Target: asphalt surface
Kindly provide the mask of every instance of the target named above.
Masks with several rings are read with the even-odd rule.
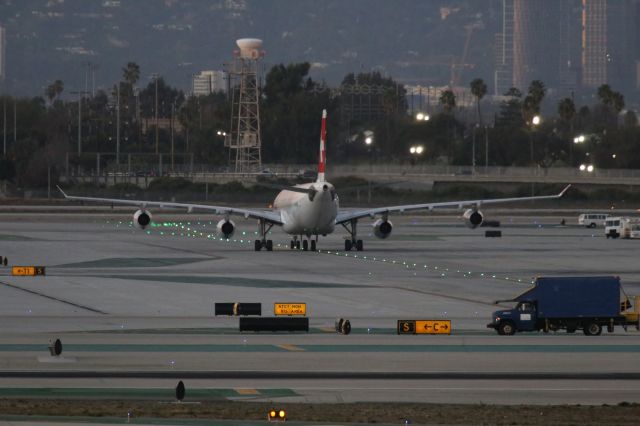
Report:
[[[255,221],[236,220],[239,229],[231,241],[220,241],[214,233],[217,218],[192,215],[185,216],[153,215],[160,225],[144,231],[131,228],[129,215],[116,214],[6,213],[0,215],[0,256],[8,257],[10,265],[46,265],[45,277],[13,277],[9,268],[0,268],[0,379],[0,397],[141,397],[170,398],[177,379],[196,391],[195,398],[321,402],[382,401],[520,404],[640,402],[640,332],[622,330],[596,337],[560,333],[498,336],[486,327],[496,300],[512,298],[528,288],[534,276],[571,275],[620,275],[628,295],[640,295],[640,270],[637,266],[640,240],[605,240],[603,230],[559,225],[561,217],[548,217],[533,211],[527,216],[516,215],[500,214],[502,238],[484,238],[485,227],[469,231],[455,217],[411,216],[393,217],[394,231],[388,240],[375,239],[366,220],[359,224],[366,251],[343,253],[343,231],[319,240],[319,252],[290,251],[289,237],[274,229],[274,252],[253,252]],[[237,317],[214,317],[214,302],[261,302],[263,315],[273,316],[273,303],[305,302],[310,323],[310,333],[239,333]],[[397,336],[396,326],[399,319],[452,320],[452,335]],[[337,318],[349,318],[354,331],[346,337],[332,331]],[[50,357],[47,344],[60,337],[64,348],[61,357]],[[564,217],[570,225],[578,217]],[[157,390],[170,390],[158,397]]]

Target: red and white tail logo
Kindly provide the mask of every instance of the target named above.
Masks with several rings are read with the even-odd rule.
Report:
[[[327,111],[323,109],[322,119],[320,141],[320,152],[318,168],[317,182],[325,182],[326,151],[326,123]]]

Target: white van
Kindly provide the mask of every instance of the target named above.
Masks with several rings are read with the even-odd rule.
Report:
[[[608,238],[631,238],[631,234],[633,229],[636,225],[640,224],[640,218],[620,217],[608,217],[605,223],[605,236]]]
[[[621,235],[622,229],[624,225],[624,219],[626,218],[620,217],[609,217],[605,222],[605,234],[606,238],[617,238]]]
[[[604,226],[606,221],[609,216],[608,214],[597,214],[587,213],[585,214],[580,214],[578,220],[579,225],[584,226],[590,228],[594,228],[600,226]]]
[[[629,238],[634,239],[640,239],[640,223],[637,223],[632,225],[630,230],[629,237]]]

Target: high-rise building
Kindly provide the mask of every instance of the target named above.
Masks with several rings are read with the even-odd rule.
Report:
[[[638,31],[634,17],[638,16],[639,0],[568,0],[564,1],[550,0],[502,0],[502,14],[499,32],[496,36],[495,94],[502,94],[513,86],[525,92],[532,80],[539,80],[562,97],[581,88],[588,90],[608,82],[617,90],[627,91],[634,88],[638,43]]]
[[[636,23],[634,22],[635,10],[637,3],[629,0],[582,0],[582,56],[581,60],[582,74],[582,85],[586,88],[594,88],[606,83],[611,84],[617,90],[625,91],[634,87],[634,45],[636,41]]]
[[[194,96],[205,96],[218,91],[226,92],[227,88],[226,81],[226,76],[224,71],[203,71],[198,74],[194,74],[192,82],[192,92]]]
[[[4,81],[6,77],[6,32],[4,27],[0,24],[0,82]]]
[[[514,0],[503,0],[502,3],[500,32],[495,35],[495,52],[496,64],[494,74],[494,95],[501,95],[508,91],[509,88],[513,87],[513,48]]]
[[[561,88],[577,84],[579,25],[577,12],[580,0],[559,1],[555,0],[502,0],[502,7],[500,32],[496,36],[497,52],[496,50],[495,89],[496,94],[503,94],[513,86],[524,92],[532,80],[542,80],[548,87]]]

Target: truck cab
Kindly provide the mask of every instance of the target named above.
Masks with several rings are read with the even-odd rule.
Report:
[[[534,301],[519,301],[514,309],[508,310],[495,311],[492,316],[492,322],[486,326],[490,328],[495,328],[500,335],[513,335],[517,331],[533,331],[538,329],[537,324],[537,303]]]

